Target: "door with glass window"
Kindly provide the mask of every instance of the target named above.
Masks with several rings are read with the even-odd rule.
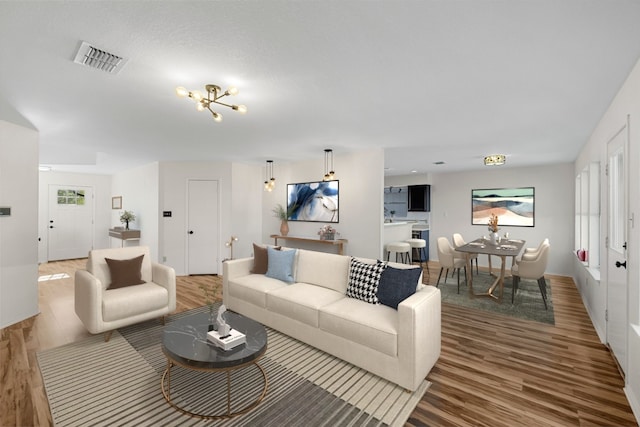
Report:
[[[48,261],[88,257],[88,252],[93,248],[93,187],[49,185],[48,220]]]
[[[627,168],[626,158],[628,126],[624,126],[610,141],[607,146],[608,158],[607,170],[608,182],[608,201],[607,266],[607,309],[606,313],[607,337],[607,343],[623,372],[626,373],[627,367],[628,282],[626,259],[627,251]]]

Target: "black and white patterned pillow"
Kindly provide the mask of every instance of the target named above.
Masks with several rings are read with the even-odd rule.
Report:
[[[378,260],[375,264],[364,263],[352,257],[350,260],[349,281],[346,296],[361,300],[373,304],[379,304],[377,293],[379,281],[382,273],[386,267],[386,263]]]

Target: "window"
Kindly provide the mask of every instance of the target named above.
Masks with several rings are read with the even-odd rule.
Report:
[[[57,190],[57,205],[85,205],[85,190],[61,189]]]
[[[580,174],[576,176],[575,189],[575,251],[582,250],[586,251],[586,257],[584,264],[591,269],[599,269],[600,265],[600,166],[598,162],[593,162],[582,170]]]

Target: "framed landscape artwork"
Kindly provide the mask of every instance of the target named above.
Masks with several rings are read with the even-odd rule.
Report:
[[[498,216],[498,226],[511,226],[534,227],[535,215],[535,191],[534,187],[524,187],[520,188],[480,189],[472,189],[472,225],[488,225],[489,219],[493,213]]]
[[[302,183],[287,184],[287,209],[289,221],[298,221],[339,223],[339,181],[322,181]]]

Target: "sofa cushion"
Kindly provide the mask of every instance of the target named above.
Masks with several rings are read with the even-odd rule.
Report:
[[[113,289],[146,283],[141,279],[141,268],[144,255],[139,256],[131,259],[122,260],[107,258],[105,260],[109,268],[111,280],[110,284],[107,287],[107,289]]]
[[[292,283],[295,281],[293,271],[296,252],[296,249],[288,250],[277,250],[271,247],[267,247],[268,255],[268,268],[265,274],[268,277],[280,280],[288,283]]]
[[[264,274],[267,272],[268,264],[268,252],[266,247],[260,246],[253,243],[254,260],[254,264],[251,273],[256,274]]]
[[[365,263],[352,257],[350,261],[348,288],[346,294],[349,297],[364,301],[373,304],[378,304],[377,290],[380,277],[386,266],[386,263],[378,261],[374,264]]]
[[[320,286],[337,291],[345,296],[347,290],[349,270],[349,256],[304,250],[299,250],[298,254],[297,269],[295,275],[296,281]]]
[[[397,309],[399,303],[411,295],[415,294],[418,281],[422,272],[420,267],[408,269],[399,269],[387,266],[381,275],[378,287],[377,296],[380,303],[388,306]]]
[[[391,356],[397,357],[398,312],[387,306],[368,304],[352,298],[344,298],[335,303],[322,307],[319,314],[319,328],[332,334],[357,343]]]
[[[141,277],[144,282],[152,282],[152,266],[149,247],[145,246],[131,246],[129,247],[117,248],[95,249],[90,251],[87,261],[86,270],[98,279],[101,283],[104,290],[111,281],[108,264],[106,263],[105,258],[124,260],[133,258],[142,254],[146,255],[143,259],[141,269]]]
[[[318,286],[305,283],[296,283],[271,291],[266,295],[267,301],[267,309],[271,311],[314,327],[318,327],[318,314],[320,308],[345,298],[344,294],[342,294],[336,291]]]
[[[271,278],[261,275],[255,274],[236,278],[229,281],[229,294],[234,297],[242,300],[262,308],[266,308],[266,294],[278,288],[289,286],[280,280]]]
[[[109,322],[131,317],[136,315],[150,312],[167,306],[169,302],[169,295],[167,289],[152,282],[139,285],[108,290],[103,293],[102,312],[104,321]]]

